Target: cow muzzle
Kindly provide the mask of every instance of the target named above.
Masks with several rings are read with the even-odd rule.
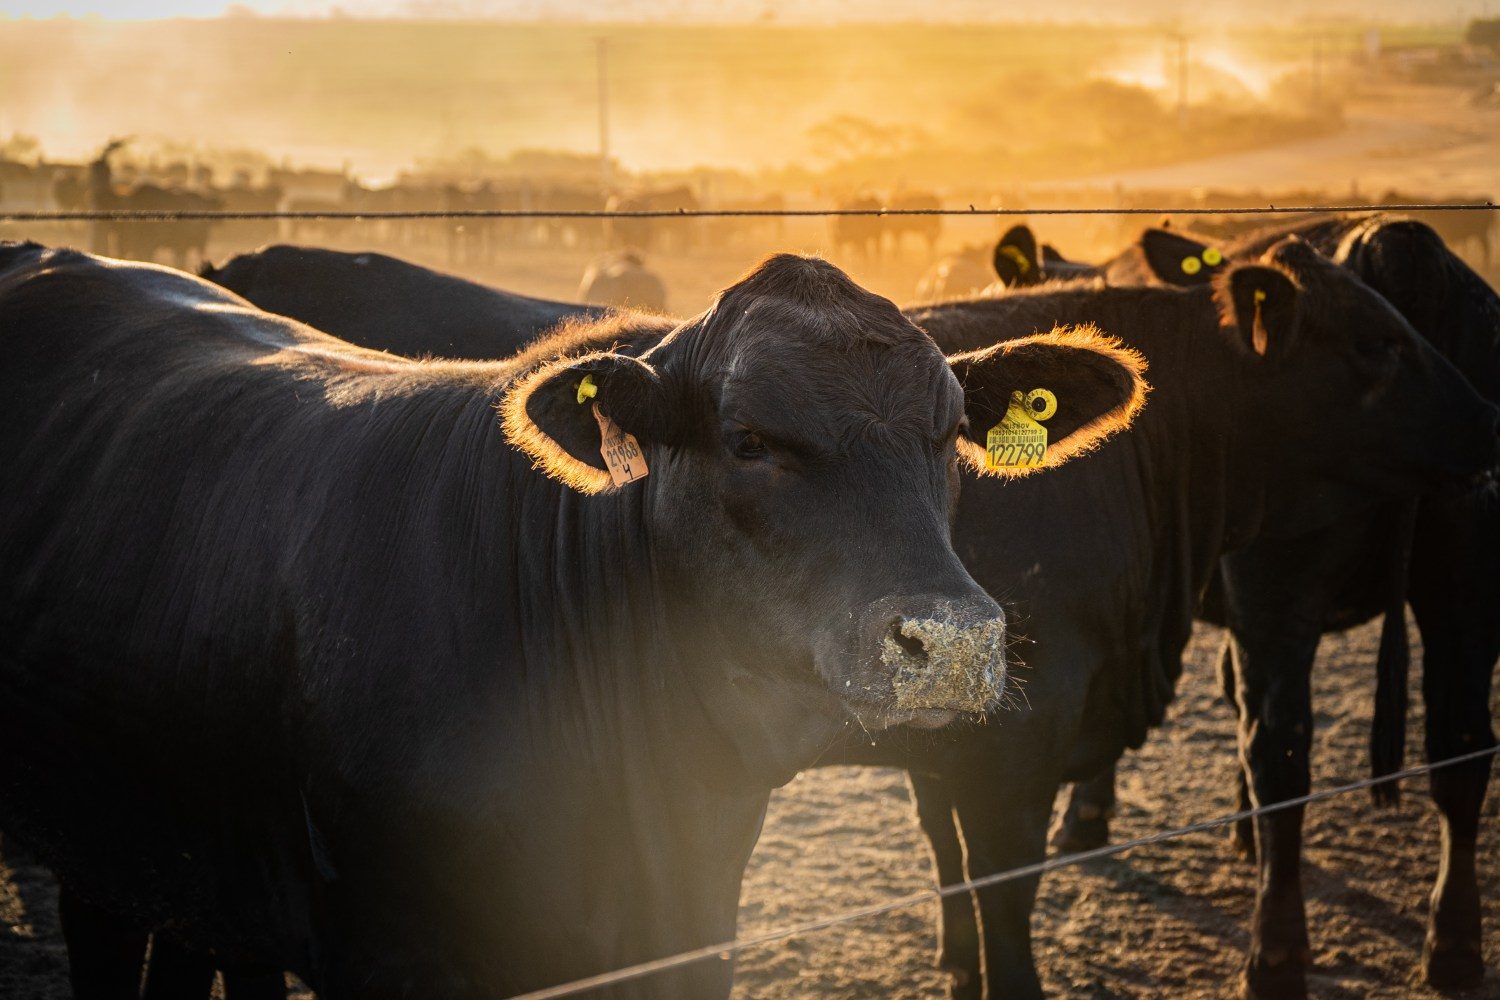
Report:
[[[890,621],[881,642],[880,660],[889,673],[896,711],[939,710],[980,715],[997,705],[1006,681],[1005,618],[997,604],[987,601],[937,601],[919,613],[899,616]]]

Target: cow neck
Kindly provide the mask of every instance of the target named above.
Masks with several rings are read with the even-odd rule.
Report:
[[[470,785],[449,775],[468,775],[483,792],[459,811],[503,820],[482,819],[475,836],[505,832],[495,849],[533,860],[537,880],[568,882],[568,891],[554,894],[568,912],[537,917],[553,949],[599,971],[734,937],[738,885],[759,827],[777,772],[765,759],[779,730],[769,727],[761,740],[730,732],[747,697],[733,682],[747,666],[685,639],[697,612],[666,590],[649,532],[649,480],[610,494],[586,497],[538,474],[503,441],[487,399],[455,430],[472,456],[424,478],[431,497],[447,497],[446,508],[430,514],[451,533],[481,540],[444,553],[413,553],[413,559],[450,560],[449,573],[480,592],[474,606],[512,608],[508,634],[480,624],[479,638],[500,647],[500,655],[459,668],[476,674],[502,674],[498,682],[468,676],[470,695],[446,707],[443,782]],[[675,975],[679,988],[662,990],[663,978],[650,979],[644,993],[701,996],[728,992],[728,964],[702,963]],[[752,693],[745,717],[777,718],[784,709]]]

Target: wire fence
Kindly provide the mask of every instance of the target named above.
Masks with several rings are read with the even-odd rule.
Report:
[[[338,220],[511,219],[809,218],[945,216],[965,217],[1080,216],[1163,216],[1340,214],[1382,212],[1443,212],[1496,211],[1497,203],[1487,202],[1360,204],[1210,207],[1201,206],[980,208],[973,205],[963,208],[659,209],[646,210],[472,209],[388,210],[331,209],[243,211],[203,210],[158,210],[0,211],[0,223],[47,222],[112,222]]]
[[[1021,879],[1035,877],[1054,870],[1126,853],[1132,850],[1232,825],[1241,821],[1331,799],[1338,796],[1500,754],[1499,745],[1377,777],[1372,777],[1316,792],[1090,850],[1057,857],[930,890],[913,893],[883,902],[788,926],[757,935],[693,949],[681,953],[514,996],[510,1000],[554,1000],[616,985],[707,960],[728,960],[734,953],[836,928],[843,925]]]
[[[0,211],[0,223],[339,220],[811,218],[943,216],[1002,217],[1045,216],[1145,216],[1278,215],[1495,211],[1500,205],[1488,201],[1452,203],[1420,202],[1381,204],[1101,207],[948,208],[564,210],[496,209],[381,211],[344,210],[266,211],[171,210]],[[511,1000],[556,1000],[650,976],[707,960],[727,960],[738,952],[828,930],[865,919],[1120,854],[1395,781],[1420,776],[1445,767],[1495,756],[1500,750],[1497,746],[1198,822],[1087,851],[1062,856],[788,926],[757,935],[706,946],[515,996]]]

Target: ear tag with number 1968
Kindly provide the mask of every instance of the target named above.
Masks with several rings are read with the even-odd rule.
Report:
[[[1035,389],[1025,395],[1018,391],[1013,393],[1006,413],[1000,422],[989,430],[986,440],[986,466],[993,470],[1039,466],[1045,462],[1048,439],[1047,430],[1040,424],[1055,414],[1057,407],[1056,395],[1045,389]]]
[[[601,453],[614,484],[619,487],[644,478],[650,473],[643,453],[636,438],[622,429],[595,404],[592,410],[601,431]]]

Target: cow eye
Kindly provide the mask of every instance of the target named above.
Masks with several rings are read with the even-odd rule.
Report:
[[[764,458],[768,453],[767,446],[760,436],[752,432],[744,432],[733,442],[733,451],[736,457],[745,460],[754,460]]]

